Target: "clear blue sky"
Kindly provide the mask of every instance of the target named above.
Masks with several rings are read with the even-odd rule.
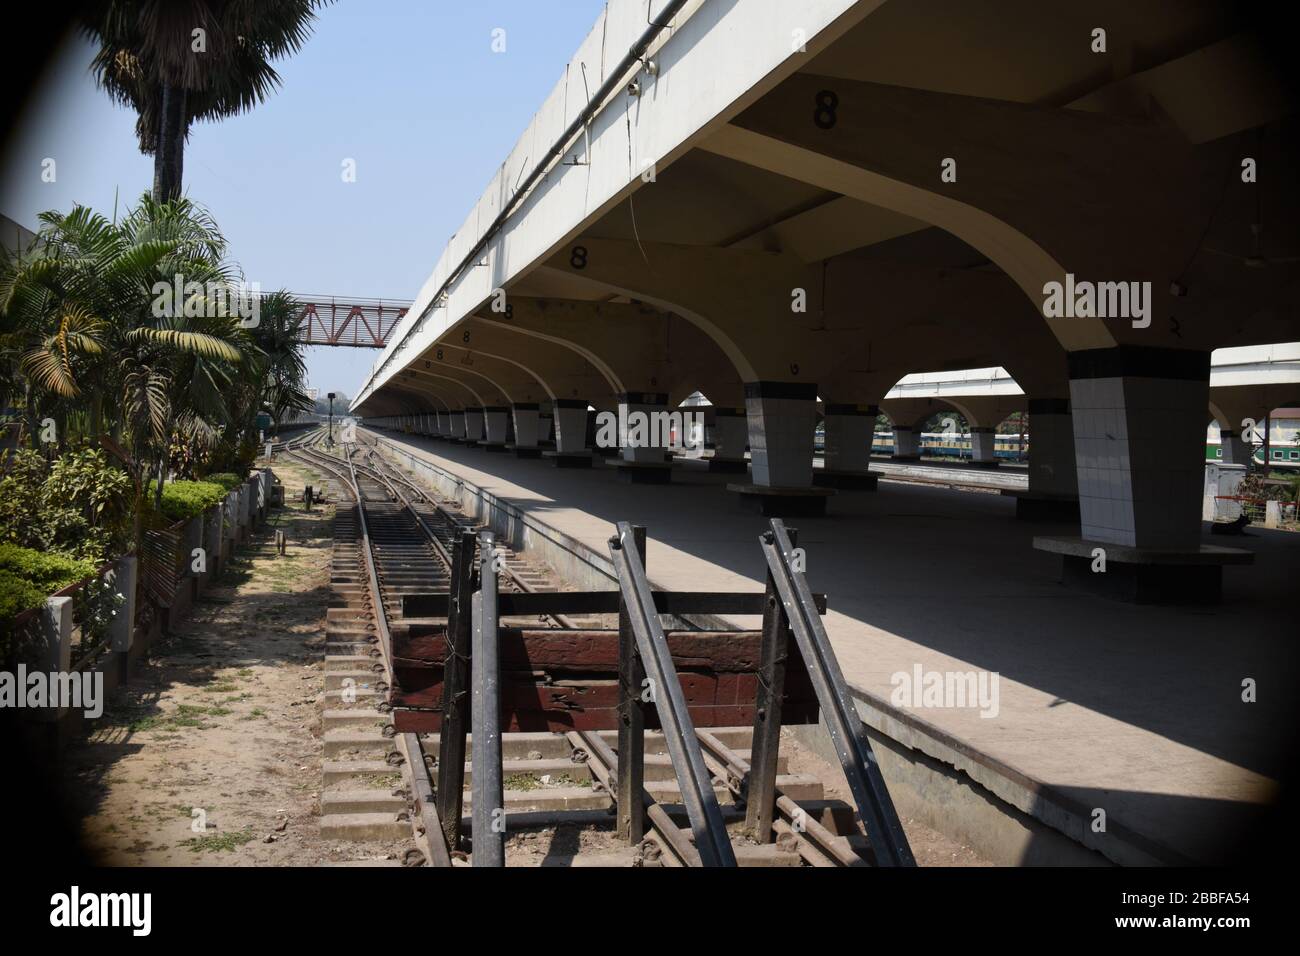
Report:
[[[600,14],[601,0],[381,0],[343,0],[320,11],[314,34],[298,56],[276,64],[284,85],[265,104],[240,117],[193,127],[184,158],[184,191],[213,211],[249,281],[305,293],[413,299],[451,235],[462,222]],[[37,87],[3,161],[0,212],[32,229],[39,211],[82,203],[111,216],[116,195],[124,206],[152,185],[152,160],[137,151],[133,112],[116,106],[94,86],[87,69],[93,52],[88,40],[72,38]],[[378,351],[346,348],[311,348],[307,354],[312,386],[354,395]],[[41,182],[41,162],[47,156],[57,161],[57,182]],[[345,157],[357,160],[357,182],[344,184],[340,175]],[[492,52],[492,30],[505,29],[506,52]]]

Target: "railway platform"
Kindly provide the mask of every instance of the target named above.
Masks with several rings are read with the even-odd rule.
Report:
[[[985,493],[900,481],[883,469],[877,493],[841,491],[833,517],[791,520],[807,553],[809,585],[828,595],[827,631],[901,810],[969,840],[1005,863],[1076,862],[1150,864],[1217,862],[1230,858],[1234,839],[1258,823],[1278,787],[1288,734],[1283,688],[1297,677],[1286,636],[1269,624],[1289,617],[1300,554],[1293,535],[1257,530],[1233,543],[1256,554],[1253,567],[1226,569],[1222,605],[1191,609],[1124,604],[1061,587],[1059,559],[1032,548],[1035,534],[1071,532],[1069,525],[1015,522],[1015,501],[989,486]],[[484,517],[502,537],[583,586],[611,586],[607,544],[618,520],[647,527],[649,578],[661,589],[749,590],[762,584],[764,569],[755,546],[765,519],[741,509],[725,487],[732,476],[709,473],[705,462],[678,462],[672,483],[651,489],[628,485],[604,469],[569,470],[421,437],[359,429],[397,463]],[[946,706],[921,692],[932,678],[987,680],[977,706]],[[998,472],[971,472],[971,484],[999,482]],[[1254,702],[1244,701],[1244,682],[1258,687]],[[923,707],[907,704],[913,690]]]

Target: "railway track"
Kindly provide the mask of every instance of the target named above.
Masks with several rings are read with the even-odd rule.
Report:
[[[323,447],[321,430],[280,442],[278,450],[320,473],[337,490],[330,604],[327,614],[324,728],[325,765],[321,803],[323,835],[341,841],[386,843],[399,849],[407,865],[461,865],[472,859],[472,842],[439,818],[435,794],[440,734],[397,731],[391,715],[397,668],[395,637],[400,642],[409,623],[403,616],[403,598],[450,592],[457,541],[476,529],[454,504],[436,500],[365,444]],[[699,856],[690,842],[683,796],[664,732],[645,732],[644,794],[653,822],[641,844],[629,847],[614,837],[618,730],[503,733],[500,754],[504,783],[503,808],[516,841],[507,847],[513,862],[529,863],[528,842],[564,823],[581,829],[571,862],[601,865],[699,865]],[[827,798],[826,786],[816,774],[791,772],[784,742],[776,766],[777,801],[773,843],[730,837],[739,865],[861,866],[872,856],[865,835],[845,801]],[[741,830],[752,727],[700,728],[698,735],[708,779],[727,825]],[[565,590],[553,574],[499,545],[497,587],[502,594]],[[501,617],[501,627],[546,628],[584,636],[617,623],[617,616],[546,614]],[[472,742],[465,754],[464,785],[473,782]],[[461,803],[468,824],[473,795],[467,790]]]

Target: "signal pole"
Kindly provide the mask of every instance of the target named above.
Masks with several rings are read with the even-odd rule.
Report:
[[[331,448],[334,444],[333,437],[333,403],[335,396],[335,392],[329,392],[327,395],[329,403],[328,434],[327,443]]]

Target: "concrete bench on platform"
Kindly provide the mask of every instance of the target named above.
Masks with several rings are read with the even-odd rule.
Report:
[[[1053,495],[1021,489],[1003,489],[1000,494],[1016,498],[1016,518],[1020,520],[1037,521],[1055,521],[1076,522],[1080,521],[1080,509],[1078,496]]]
[[[847,490],[876,491],[880,474],[868,471],[856,471],[829,469],[814,469],[813,482],[817,487]]]
[[[766,517],[785,517],[818,516],[825,514],[827,499],[836,494],[835,489],[819,487],[780,487],[733,483],[727,485],[727,490],[740,495],[742,505],[751,510],[756,510]]]
[[[708,470],[712,473],[735,474],[744,474],[748,470],[749,464],[748,460],[744,459],[709,457],[708,462]]]
[[[661,462],[650,462],[628,461],[621,459],[607,459],[605,463],[607,467],[611,467],[618,471],[619,475],[634,484],[667,484],[671,483],[672,463],[667,461]]]
[[[576,452],[563,452],[546,450],[542,454],[543,458],[551,460],[557,468],[593,468],[593,456],[590,451]]]
[[[1074,536],[1035,536],[1034,549],[1062,555],[1062,583],[1099,595],[1137,604],[1217,604],[1222,598],[1222,570],[1225,565],[1246,565],[1254,563],[1254,553],[1245,550],[1202,544],[1195,550],[1182,551],[1145,549],[1088,540]]]

